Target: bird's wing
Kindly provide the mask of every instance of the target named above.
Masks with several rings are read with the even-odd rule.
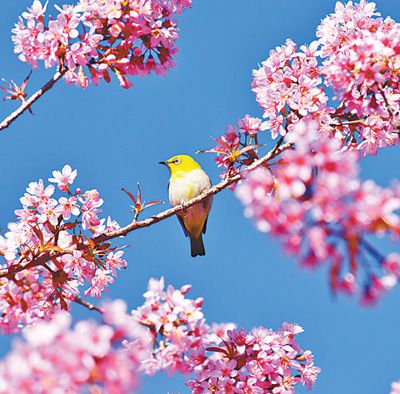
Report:
[[[208,216],[207,219],[206,219],[203,227],[202,232],[204,235],[206,232],[207,226]]]
[[[208,198],[202,201],[202,204],[205,209],[209,208],[208,209],[208,213],[210,211],[211,207],[212,197],[208,197]],[[202,233],[205,234],[206,232],[208,219],[208,215],[207,213],[207,217],[205,221],[203,226]],[[209,179],[210,185],[209,187],[211,187],[211,182]]]
[[[188,237],[188,234],[182,218],[180,217],[182,216],[176,215],[181,225],[183,230],[186,237]]]

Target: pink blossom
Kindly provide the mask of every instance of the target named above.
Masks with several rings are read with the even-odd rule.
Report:
[[[43,6],[39,0],[34,0],[32,6],[28,8],[27,12],[22,13],[22,17],[27,20],[38,19],[44,15],[46,11],[48,3],[48,0]]]
[[[2,275],[2,285],[0,291],[0,330],[4,332],[13,332],[40,319],[49,319],[60,309],[68,309],[69,304],[79,293],[82,286],[91,284],[84,294],[98,297],[114,279],[117,269],[126,267],[127,263],[122,257],[122,251],[117,250],[108,243],[96,245],[92,243],[92,237],[117,229],[119,225],[109,217],[106,221],[98,216],[103,202],[96,190],[90,190],[82,193],[78,188],[74,195],[69,188],[78,172],[65,165],[62,171],[54,171],[50,180],[58,184],[58,192],[64,195],[56,199],[54,185],[45,185],[42,180],[29,183],[25,195],[21,198],[22,208],[15,211],[17,222],[9,224],[4,236],[0,236],[0,253],[4,260],[4,267],[10,271]],[[36,259],[49,254],[58,255],[41,264],[32,264]]]
[[[103,1],[81,0],[75,5],[54,6],[59,13],[53,19],[45,16],[47,2],[43,7],[40,1],[35,0],[31,8],[24,12],[13,30],[13,42],[20,59],[38,68],[38,62],[43,61],[46,68],[57,66],[66,67],[65,78],[67,83],[74,83],[86,88],[90,80],[97,84],[101,79],[109,82],[113,72],[122,87],[129,88],[133,84],[126,78],[130,75],[146,75],[152,72],[163,75],[174,66],[173,58],[177,51],[175,43],[178,37],[178,30],[175,16],[191,5],[191,0],[179,0],[154,2],[131,0],[124,2],[120,0],[109,0]]]
[[[26,190],[27,193],[31,195],[32,198],[33,196],[33,201],[40,202],[47,201],[54,193],[55,189],[53,185],[44,186],[43,180],[40,179],[38,182],[30,182]],[[25,205],[25,199],[20,202],[24,205]]]
[[[314,42],[310,47],[302,46],[298,53],[296,44],[288,39],[285,44],[270,52],[269,58],[263,62],[260,68],[254,71],[253,90],[256,94],[256,100],[264,111],[264,117],[268,119],[264,124],[264,129],[269,128],[272,133],[272,137],[276,138],[279,134],[284,136],[293,125],[297,123],[300,118],[309,115],[329,111],[325,104],[328,100],[323,87],[317,59],[317,46]]]
[[[248,332],[242,329],[238,330],[232,323],[207,326],[201,309],[202,299],[190,299],[185,296],[191,288],[188,284],[177,289],[170,285],[165,288],[163,280],[151,279],[145,297],[145,303],[128,315],[126,305],[121,299],[103,304],[103,324],[92,321],[80,321],[74,327],[70,327],[71,317],[64,311],[53,315],[52,320],[39,322],[23,331],[23,340],[14,341],[12,350],[0,363],[0,393],[60,392],[73,393],[84,391],[119,393],[130,392],[138,386],[140,370],[152,374],[160,370],[171,372],[178,371],[191,376],[187,384],[193,393],[202,393],[211,390],[218,392],[245,392],[262,393],[267,391],[278,392],[293,392],[296,385],[301,384],[310,389],[314,384],[320,371],[314,364],[312,352],[301,350],[294,337],[303,331],[300,326],[284,323],[280,329],[275,331],[259,327]]]
[[[270,391],[276,393],[294,393],[295,386],[299,383],[311,388],[315,382],[320,369],[313,364],[312,354],[308,351],[304,352],[294,341],[294,336],[300,332],[298,328],[285,324],[284,328],[276,332],[260,327],[249,332],[243,330],[232,330],[227,333],[228,339],[220,340],[206,349],[202,348],[193,354],[190,360],[193,371],[195,375],[195,379],[188,381],[187,386],[195,393],[201,393],[210,391],[223,392],[239,392],[264,393]],[[206,353],[213,352],[211,356]]]
[[[53,171],[53,178],[49,178],[49,182],[57,183],[57,185],[60,190],[64,192],[68,192],[69,190],[69,185],[71,185],[74,181],[77,175],[77,170],[72,170],[71,166],[69,165],[65,165],[61,171]]]
[[[79,199],[82,204],[81,210],[82,212],[82,228],[86,230],[91,228],[94,232],[96,227],[102,224],[97,214],[102,210],[98,208],[103,205],[103,200],[99,198],[99,193],[95,190],[91,190],[83,194]]]
[[[343,150],[339,141],[317,133],[318,123],[309,121],[299,123],[290,133],[289,138],[296,148],[283,152],[278,166],[268,169],[260,168],[248,174],[245,181],[238,186],[237,194],[246,207],[245,214],[255,219],[259,230],[269,232],[283,241],[286,251],[301,256],[302,266],[315,267],[327,261],[331,268],[331,286],[333,290],[348,293],[357,291],[359,261],[366,252],[368,257],[378,262],[381,273],[372,275],[370,271],[366,282],[362,287],[364,303],[374,301],[397,283],[398,274],[396,254],[386,259],[372,246],[367,242],[367,236],[386,234],[397,240],[400,229],[400,195],[397,188],[382,189],[371,181],[361,182],[358,178],[358,158],[356,153]],[[343,250],[347,251],[350,265],[345,271],[346,254]]]
[[[140,331],[135,331],[135,339],[128,332],[124,333],[131,341],[131,352],[127,352],[125,348],[116,341],[117,328],[111,325],[99,324],[92,321],[81,321],[72,328],[70,324],[71,318],[66,312],[59,312],[51,322],[42,322],[29,329],[24,330],[24,340],[14,341],[12,351],[0,362],[0,393],[6,393],[17,392],[22,394],[35,392],[46,393],[62,392],[66,393],[89,392],[127,393],[137,388],[139,381],[139,374],[138,370],[143,346],[141,342]]]
[[[126,259],[125,261],[122,257],[124,253],[123,251],[118,251],[116,252],[111,252],[106,256],[105,260],[109,269],[114,276],[118,275],[117,274],[116,271],[117,269],[126,268],[127,264]]]
[[[238,127],[229,125],[227,128],[226,132],[221,138],[214,138],[214,140],[217,144],[214,148],[200,152],[209,152],[217,154],[215,161],[220,167],[224,167],[226,169],[221,175],[222,179],[227,175],[231,176],[239,172],[242,167],[250,165],[257,157],[256,150],[258,146],[258,138],[257,133],[265,129],[264,125],[259,118],[253,118],[248,115],[238,121]]]
[[[298,49],[296,44],[290,39],[270,52],[269,57],[261,63],[261,67],[253,72],[254,77],[252,86],[257,100],[263,111],[263,129],[269,129],[274,140],[278,135],[285,136],[304,117],[316,119],[320,125],[319,130],[322,134],[339,139],[344,150],[360,150],[364,156],[368,154],[375,155],[379,149],[400,143],[398,128],[400,122],[399,97],[399,79],[397,71],[399,66],[400,42],[399,37],[400,25],[390,18],[382,19],[375,10],[375,4],[364,1],[360,3],[349,2],[344,5],[338,1],[334,13],[325,18],[317,30],[318,40],[312,42],[309,46],[303,45]],[[337,104],[335,109],[327,106],[328,97],[325,92],[326,87],[335,89]]]
[[[37,212],[41,215],[38,216],[38,223],[46,223],[47,221],[52,224],[55,225],[57,224],[58,218],[57,212],[55,208],[57,204],[57,201],[53,199],[49,199],[48,201],[40,203],[37,208]]]
[[[399,143],[399,137],[396,127],[399,119],[398,100],[393,98],[399,95],[399,79],[396,71],[398,67],[400,42],[399,37],[400,25],[390,18],[377,18],[380,14],[375,11],[376,4],[361,0],[360,4],[349,2],[345,5],[341,3],[337,3],[334,13],[325,18],[317,30],[317,34],[321,48],[321,54],[324,60],[321,72],[325,77],[328,86],[332,86],[342,102],[339,106],[347,109],[339,115],[339,123],[347,124],[346,120],[357,114],[357,118],[361,119],[359,123],[355,122],[353,128],[345,126],[342,132],[351,132],[354,140],[360,140],[359,148],[364,155],[369,154],[375,155],[379,148]],[[360,133],[360,139],[356,132]]]
[[[203,337],[208,331],[208,327],[205,323],[201,309],[202,299],[188,299],[183,294],[188,291],[186,286],[179,290],[171,286],[164,290],[164,281],[162,277],[160,280],[152,279],[149,282],[148,290],[145,294],[146,301],[143,305],[132,312],[134,319],[139,323],[149,328],[153,336],[154,345],[153,350],[149,358],[145,359],[142,367],[147,373],[152,374],[159,370],[187,372],[188,368],[186,353],[197,349],[202,345]],[[162,346],[155,344],[162,343]]]
[[[59,200],[59,204],[57,208],[57,213],[59,217],[61,214],[64,220],[69,220],[71,217],[71,215],[78,216],[80,212],[79,206],[78,205],[78,201],[76,197],[73,196],[69,198],[63,197],[62,196]]]
[[[303,351],[295,341],[295,336],[304,331],[300,326],[284,323],[277,332],[260,327],[247,332],[243,329],[238,329],[231,323],[207,325],[201,309],[202,299],[193,300],[185,297],[190,289],[189,285],[182,286],[179,290],[169,285],[165,290],[164,278],[159,280],[152,278],[149,282],[144,304],[132,312],[133,319],[148,330],[150,341],[147,347],[149,353],[142,360],[141,368],[149,375],[164,369],[170,373],[177,371],[191,375],[187,385],[192,393],[220,392],[252,393],[277,392],[293,392],[296,385],[301,384],[310,389],[315,382],[320,369],[314,365],[313,356],[310,351]],[[119,303],[116,308],[119,312],[113,312],[109,309],[113,323],[125,321],[123,317],[124,305]],[[125,345],[130,352],[130,343],[126,341]]]
[[[85,291],[85,295],[89,295],[93,297],[100,297],[105,288],[109,283],[113,283],[114,280],[111,275],[108,275],[112,272],[111,271],[99,269],[97,269],[94,274],[94,276],[91,282],[91,286]]]
[[[262,123],[262,120],[258,118],[254,118],[247,114],[244,118],[239,120],[238,123],[239,126],[241,131],[246,134],[251,135],[257,134],[260,131],[264,130],[264,127]]]
[[[204,152],[215,152],[217,165],[224,167],[221,177],[242,175],[237,194],[245,206],[245,215],[254,218],[258,229],[279,238],[288,252],[300,256],[301,266],[312,268],[328,262],[330,269],[330,284],[333,291],[349,294],[362,293],[361,302],[371,304],[398,282],[397,257],[386,257],[370,243],[369,238],[387,236],[396,242],[400,232],[400,190],[397,184],[387,188],[381,188],[372,181],[361,181],[358,175],[360,156],[373,155],[380,149],[400,143],[399,126],[400,122],[399,85],[400,25],[390,18],[382,19],[376,11],[376,5],[363,0],[359,3],[337,3],[334,13],[325,18],[317,30],[318,41],[299,47],[290,39],[270,52],[269,56],[254,73],[252,86],[258,103],[263,111],[263,120],[247,116],[239,122],[239,128],[230,126],[221,138],[217,138],[215,147]],[[252,131],[270,129],[272,139],[281,136],[273,149],[260,139],[266,134]],[[326,87],[335,91],[335,108],[327,105]],[[258,168],[248,174],[246,169],[258,160]]]

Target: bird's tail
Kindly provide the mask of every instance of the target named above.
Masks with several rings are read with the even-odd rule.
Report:
[[[199,238],[190,237],[191,252],[191,256],[193,257],[200,256],[204,256],[205,254],[204,243],[203,245],[202,235],[200,234]]]

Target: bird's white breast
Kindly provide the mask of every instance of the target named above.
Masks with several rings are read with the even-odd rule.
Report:
[[[197,169],[184,173],[178,173],[170,179],[169,190],[169,197],[170,201],[173,206],[178,205],[184,202],[188,201],[202,193],[203,191],[211,186],[210,180],[207,174],[201,169]]]

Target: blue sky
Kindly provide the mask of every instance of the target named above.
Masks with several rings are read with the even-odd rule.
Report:
[[[219,136],[229,124],[248,113],[257,116],[261,114],[250,88],[252,69],[267,56],[268,51],[289,37],[299,44],[313,41],[316,27],[323,17],[334,9],[335,0],[282,0],[194,0],[193,7],[180,18],[181,35],[176,68],[165,77],[136,78],[132,90],[124,90],[115,82],[84,90],[61,82],[33,107],[35,116],[26,114],[0,136],[1,197],[0,228],[14,219],[13,213],[28,182],[50,176],[52,170],[69,163],[79,171],[77,183],[82,188],[97,188],[105,200],[104,211],[125,225],[130,219],[128,197],[120,191],[121,186],[133,191],[138,180],[147,199],[167,199],[167,171],[157,163],[175,154],[194,152],[212,146],[211,136]],[[205,241],[207,255],[203,258],[191,259],[189,246],[176,219],[172,218],[128,236],[126,242],[132,246],[125,252],[129,265],[110,289],[109,297],[126,299],[131,309],[139,305],[149,277],[165,276],[167,282],[177,286],[187,283],[193,284],[192,296],[203,296],[205,314],[209,322],[233,321],[245,329],[260,325],[277,329],[283,321],[300,323],[306,331],[298,338],[302,348],[310,348],[315,354],[316,362],[323,370],[313,392],[322,394],[353,393],[373,394],[388,393],[391,381],[400,378],[398,328],[400,321],[398,310],[399,289],[395,289],[374,308],[361,308],[355,300],[342,297],[334,299],[328,290],[326,269],[311,273],[300,269],[294,259],[284,254],[277,241],[256,231],[252,223],[244,218],[241,205],[229,190],[215,197]],[[0,76],[20,82],[28,73],[30,68],[14,55],[10,37],[12,25],[30,1],[2,1],[0,17]],[[398,148],[385,150],[363,162],[363,178],[374,178],[383,187],[399,174]],[[171,378],[162,375],[143,382],[141,394],[187,392],[179,375]],[[382,0],[376,2],[381,13],[400,21],[399,0]],[[216,184],[219,172],[210,154],[197,157]],[[30,89],[38,88],[52,73],[48,71],[38,71],[31,76]],[[0,104],[0,117],[7,115],[14,107],[14,103]],[[76,306],[73,311],[75,318],[89,318],[90,313]],[[1,336],[0,351],[3,355],[9,348],[9,338]],[[151,208],[146,214],[156,213],[164,207]]]

